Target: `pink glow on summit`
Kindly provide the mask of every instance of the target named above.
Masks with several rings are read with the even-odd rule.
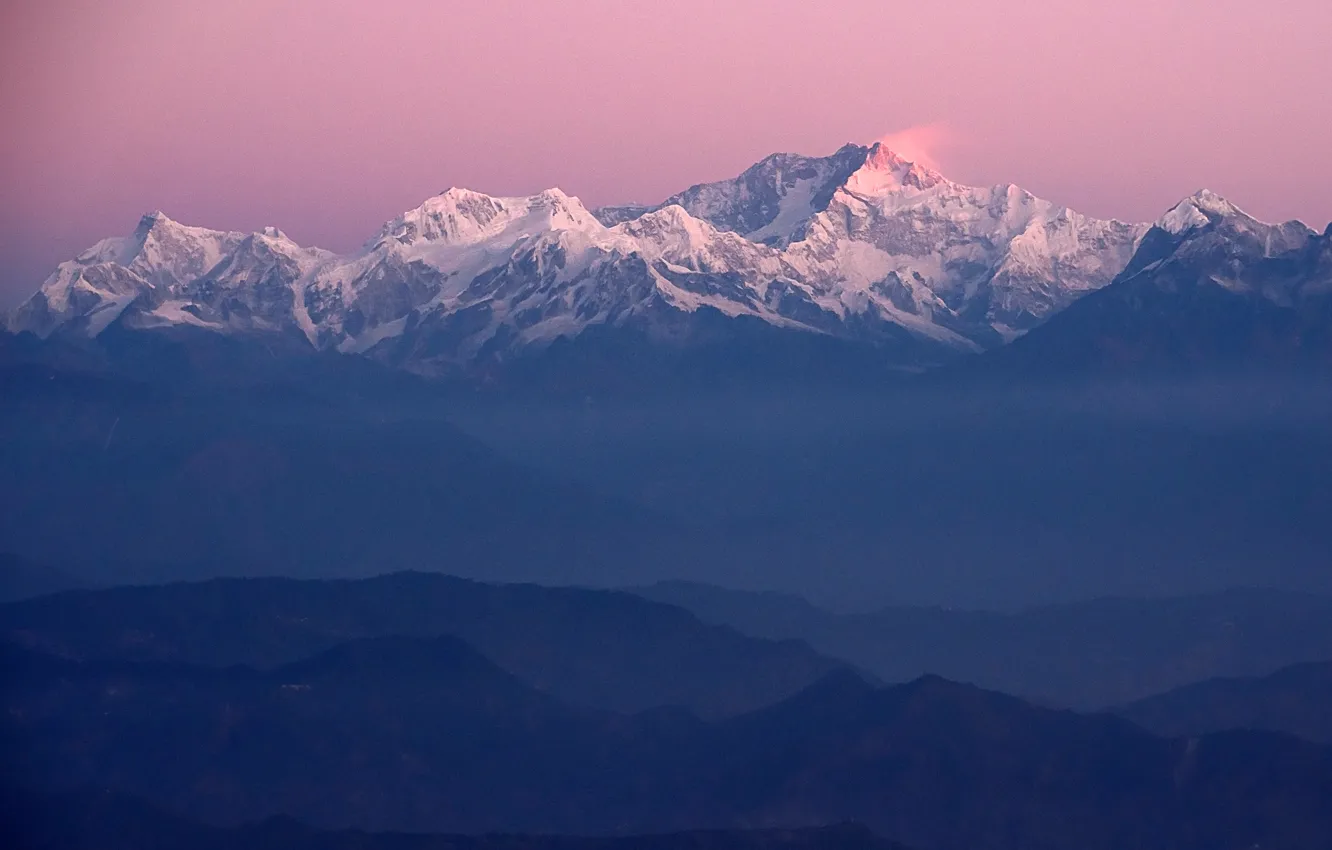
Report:
[[[1332,216],[1332,116],[1326,87],[1332,78],[1332,5],[1318,0],[1123,0],[1117,3],[836,0],[673,0],[669,3],[394,0],[233,0],[211,3],[165,0],[12,0],[0,12],[0,109],[8,127],[1,139],[0,300],[7,304],[33,290],[52,267],[103,236],[128,233],[142,212],[160,208],[182,222],[247,230],[277,224],[301,242],[348,250],[394,215],[452,184],[495,194],[527,194],[555,185],[593,205],[660,199],[692,183],[731,176],[773,151],[828,154],[845,142],[886,138],[958,181],[985,185],[1009,181],[1089,214],[1148,221],[1204,185],[1267,220],[1299,217],[1320,229]]]
[[[917,163],[930,168],[939,169],[943,168],[943,158],[947,149],[954,141],[954,136],[945,124],[936,123],[901,129],[880,137],[877,141],[906,160]]]

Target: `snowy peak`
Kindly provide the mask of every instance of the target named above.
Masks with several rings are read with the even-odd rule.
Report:
[[[1270,257],[1302,248],[1319,234],[1299,220],[1273,224],[1258,220],[1214,192],[1204,189],[1180,202],[1155,224],[1158,228],[1186,244],[1178,250],[1216,252],[1235,257],[1246,256]]]
[[[515,239],[547,230],[600,230],[605,228],[577,199],[553,188],[529,197],[493,197],[482,193],[455,187],[447,190],[386,224],[374,243],[395,242],[406,246],[424,242],[451,245],[467,245],[504,238]]]
[[[712,240],[718,231],[705,221],[693,217],[680,205],[672,204],[644,214],[635,219],[617,225],[615,229],[626,235],[655,246],[673,245],[692,248],[703,245]]]
[[[86,266],[108,263],[129,266],[142,256],[144,264],[149,264],[165,255],[178,252],[202,258],[209,250],[239,238],[241,235],[185,226],[173,220],[160,211],[154,211],[143,215],[129,236],[102,240],[76,257],[74,262]]]
[[[672,204],[616,226],[611,232],[628,238],[638,253],[651,259],[658,259],[694,270],[721,273],[735,270],[756,271],[775,256],[775,250],[730,232],[720,231],[707,222],[692,216],[680,205]]]
[[[897,171],[908,167],[913,164],[880,142],[875,142],[865,150],[865,160],[861,170]]]
[[[1199,209],[1219,215],[1232,215],[1238,213],[1238,208],[1224,198],[1208,189],[1203,188],[1197,192],[1188,199],[1193,205]]]
[[[172,286],[184,283],[207,272],[217,264],[244,239],[244,233],[226,232],[182,225],[158,211],[143,216],[126,246],[131,253],[118,259],[118,264],[126,267],[154,285]]]
[[[486,235],[500,230],[515,217],[516,211],[503,200],[454,186],[386,224],[381,231],[380,239],[390,239],[403,244],[412,244],[420,241],[454,243],[477,241]]]
[[[133,239],[142,246],[154,243],[165,245],[169,244],[187,250],[196,250],[205,245],[221,243],[241,238],[243,234],[185,225],[172,219],[160,211],[155,211],[142,216],[132,235]]]
[[[169,227],[176,224],[160,210],[143,214],[132,235],[141,242],[145,240],[154,228],[161,227]]]
[[[849,143],[828,157],[812,157],[787,153],[772,154],[747,169],[735,178],[692,186],[648,211],[678,204],[693,217],[707,222],[719,230],[738,233],[755,242],[780,245],[794,238],[811,216],[826,208],[833,194],[853,172],[864,164],[868,149]],[[608,217],[619,220],[635,208],[614,208]]]
[[[1242,214],[1236,207],[1212,191],[1204,189],[1178,203],[1157,222],[1157,226],[1170,233],[1178,235],[1197,228],[1204,228],[1221,219]]]
[[[892,193],[915,190],[923,191],[948,182],[940,173],[922,165],[905,159],[877,141],[866,152],[863,165],[850,175],[844,188],[854,194],[866,197],[880,197]]]

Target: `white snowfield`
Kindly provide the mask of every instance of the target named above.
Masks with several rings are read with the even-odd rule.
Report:
[[[598,325],[679,326],[679,319],[709,307],[727,316],[752,316],[776,326],[867,341],[907,336],[929,345],[972,351],[1004,343],[1111,280],[1125,268],[1150,226],[1092,219],[1011,186],[965,187],[877,145],[844,147],[827,158],[774,154],[732,180],[695,186],[655,207],[615,207],[592,211],[556,188],[530,197],[500,198],[455,187],[386,223],[359,251],[345,255],[297,245],[274,227],[249,235],[180,225],[158,212],[144,217],[131,236],[105,240],[57,268],[32,297],[6,318],[9,330],[96,336],[116,322],[129,329],[189,324],[221,333],[301,331],[314,347],[358,353],[395,352],[395,360],[425,370],[486,356],[499,357]],[[1172,210],[1158,224],[1170,233],[1184,232],[1233,207],[1210,193],[1200,193]]]

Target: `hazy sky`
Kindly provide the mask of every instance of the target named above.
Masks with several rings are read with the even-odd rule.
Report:
[[[52,266],[103,236],[129,233],[141,213],[158,208],[186,223],[247,230],[274,223],[301,242],[349,250],[394,215],[452,184],[497,194],[527,194],[555,184],[589,204],[657,200],[694,182],[731,176],[773,150],[827,153],[844,143],[903,133],[956,180],[984,184],[1011,182],[1090,214],[1151,220],[1180,198],[1206,185],[1267,220],[1297,217],[1321,228],[1332,216],[1332,4],[1324,0],[808,0],[377,0],[4,0],[0,12],[0,186],[0,300],[8,303],[34,289]]]

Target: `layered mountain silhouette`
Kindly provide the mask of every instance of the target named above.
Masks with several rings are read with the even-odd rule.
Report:
[[[1265,676],[1217,678],[1191,684],[1123,706],[1118,710],[1121,715],[1162,734],[1193,735],[1228,729],[1260,729],[1286,732],[1323,743],[1332,743],[1332,669],[1332,662],[1316,662],[1290,666]]]
[[[673,581],[633,590],[645,597],[686,608],[707,622],[728,625],[753,636],[804,640],[827,654],[849,661],[887,681],[903,681],[931,672],[1049,704],[1087,710],[1114,708],[1137,699],[1127,716],[1144,720],[1159,704],[1162,723],[1146,723],[1151,728],[1180,735],[1249,725],[1238,722],[1226,725],[1223,694],[1228,682],[1240,693],[1262,693],[1265,687],[1298,682],[1303,671],[1315,682],[1319,666],[1296,666],[1272,679],[1216,678],[1265,675],[1297,662],[1319,662],[1332,657],[1332,598],[1256,588],[1240,588],[1198,596],[1151,599],[1109,598],[1037,607],[1009,613],[929,607],[896,607],[860,613],[833,613],[792,595],[729,590],[705,584]],[[1218,711],[1216,723],[1168,723],[1171,713],[1192,704],[1202,712],[1214,694]],[[1315,712],[1322,703],[1313,692],[1305,700],[1292,693],[1291,704]],[[1193,685],[1203,679],[1217,679],[1214,687]],[[1256,728],[1288,729],[1287,725],[1260,725]]]
[[[662,709],[629,717],[567,706],[525,685],[453,637],[358,640],[268,671],[119,661],[69,661],[8,648],[5,693],[6,780],[44,788],[106,786],[218,824],[236,824],[282,813],[324,828],[474,832],[650,833],[702,828],[797,827],[857,820],[882,835],[917,846],[938,848],[1313,846],[1332,830],[1325,798],[1332,779],[1332,750],[1286,736],[1247,732],[1175,740],[1158,738],[1119,718],[1043,710],[1006,696],[929,677],[901,686],[877,689],[850,672],[834,673],[774,706],[712,724]]]
[[[268,670],[332,648],[351,639],[368,640],[358,652],[396,653],[372,641],[398,635],[424,639],[446,634],[462,637],[531,686],[573,703],[625,711],[677,705],[709,718],[750,710],[788,696],[846,663],[819,655],[802,643],[748,638],[726,627],[703,624],[684,610],[619,592],[520,585],[491,585],[429,573],[402,573],[357,581],[298,581],[286,579],[236,579],[62,593],[0,607],[0,630],[9,640],[71,658],[92,660],[114,658],[165,664],[193,664],[220,668],[240,664]],[[333,655],[323,663],[366,664],[365,655]]]

